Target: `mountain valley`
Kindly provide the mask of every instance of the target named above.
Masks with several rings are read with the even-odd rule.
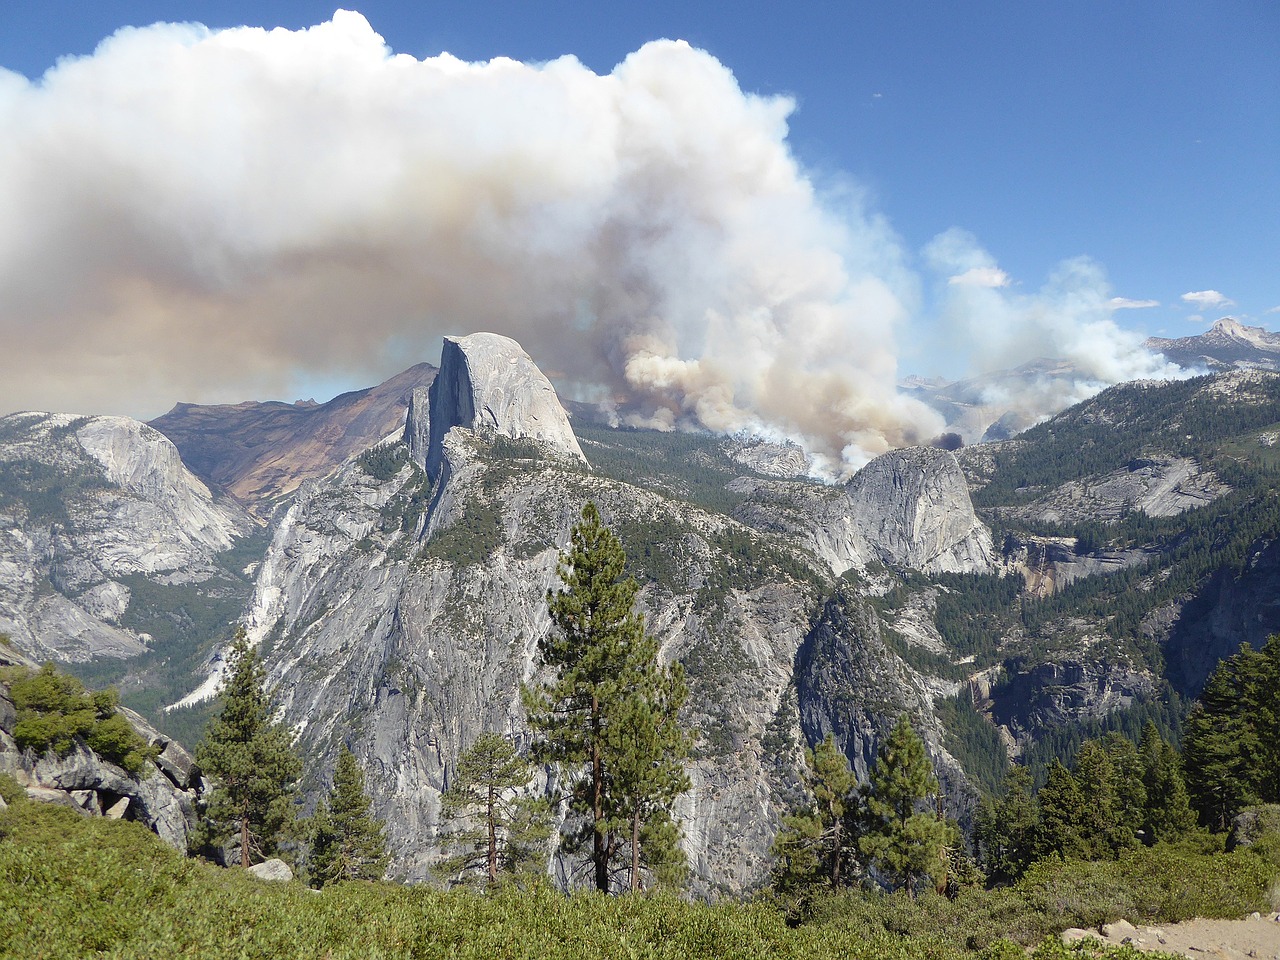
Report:
[[[478,334],[448,339],[439,370],[422,363],[382,386],[321,405],[181,406],[149,426],[117,418],[18,413],[0,420],[0,630],[24,656],[61,662],[92,683],[117,683],[124,701],[179,741],[197,736],[216,688],[231,623],[242,620],[265,659],[279,709],[306,760],[305,795],[315,800],[340,746],[347,743],[364,764],[376,812],[388,822],[395,877],[424,881],[437,854],[441,796],[462,750],[488,729],[528,742],[518,688],[538,676],[537,641],[550,627],[545,600],[570,529],[589,498],[625,545],[648,625],[665,658],[683,663],[691,692],[684,720],[696,739],[689,792],[676,805],[698,893],[750,891],[765,879],[772,836],[799,790],[804,747],[831,735],[864,781],[879,741],[904,711],[916,722],[938,771],[949,810],[963,821],[1013,757],[1039,769],[1073,736],[1155,720],[1175,734],[1184,708],[1221,657],[1280,628],[1279,374],[1245,369],[1182,381],[1121,384],[1009,439],[949,450],[924,447],[890,451],[838,486],[808,480],[796,448],[701,434],[611,428],[577,410],[569,417],[533,361],[513,340]],[[576,881],[567,856],[554,866],[563,883]]]

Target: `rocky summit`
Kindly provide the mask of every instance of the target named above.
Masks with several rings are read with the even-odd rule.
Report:
[[[456,426],[480,435],[532,439],[548,450],[586,462],[582,451],[552,385],[515,340],[495,334],[477,333],[465,337],[444,337],[440,371],[430,389],[428,443],[423,464],[429,476],[437,477],[443,457],[443,438]]]

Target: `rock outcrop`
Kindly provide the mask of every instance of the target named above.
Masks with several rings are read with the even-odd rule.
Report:
[[[85,815],[137,821],[150,829],[173,848],[186,853],[188,838],[197,821],[196,804],[202,791],[202,781],[190,755],[179,744],[164,736],[131,711],[122,711],[140,736],[159,751],[155,762],[147,762],[141,774],[135,776],[102,758],[78,740],[69,754],[36,756],[32,749],[20,750],[13,737],[16,712],[7,684],[0,683],[0,773],[8,774],[24,787],[30,799],[68,806]]]
[[[1133,459],[1122,468],[1105,474],[1067,482],[1026,505],[1006,510],[1008,517],[1040,523],[1063,524],[1116,521],[1131,511],[1140,511],[1152,517],[1174,516],[1205,505],[1229,492],[1230,488],[1215,475],[1190,458],[1154,455]]]
[[[550,450],[585,463],[584,456],[552,385],[516,341],[496,334],[476,333],[465,337],[444,337],[440,371],[430,389],[429,444],[425,459],[426,472],[434,479],[439,476],[443,439],[452,428],[460,427],[483,435],[534,439]]]
[[[990,532],[976,517],[963,473],[952,453],[926,446],[892,451],[873,460],[847,483],[848,521],[854,535],[856,555],[865,561],[877,560],[887,565],[907,567],[928,573],[947,572],[986,572],[993,567],[993,550]]]
[[[250,636],[273,638],[267,660],[285,723],[295,730],[311,771],[308,789],[318,794],[339,742],[348,742],[363,764],[376,811],[387,823],[395,875],[424,880],[439,853],[440,797],[462,752],[485,730],[499,731],[528,742],[519,686],[537,677],[537,642],[550,629],[545,591],[556,586],[555,561],[586,499],[592,498],[648,572],[641,602],[666,659],[682,659],[693,691],[686,726],[698,734],[698,757],[689,770],[695,786],[677,804],[698,889],[745,890],[766,874],[769,848],[803,752],[794,699],[785,707],[785,695],[817,595],[814,585],[779,568],[822,572],[799,551],[691,504],[587,473],[562,458],[496,448],[484,434],[452,429],[442,440],[444,473],[433,493],[430,517],[417,518],[424,474],[411,460],[391,479],[380,480],[352,462],[324,483],[307,486],[284,520],[260,570]],[[790,747],[763,746],[771,731]]]

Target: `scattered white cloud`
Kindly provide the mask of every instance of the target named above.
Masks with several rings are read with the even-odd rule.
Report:
[[[1194,324],[1200,324],[1205,322],[1205,317],[1201,314],[1192,314],[1187,317],[1187,322]]]
[[[1132,299],[1121,297],[1112,297],[1108,302],[1110,307],[1115,310],[1128,309],[1146,309],[1160,306],[1160,301],[1148,299],[1142,300]]]
[[[1205,290],[1188,292],[1181,295],[1181,299],[1185,302],[1193,305],[1197,308],[1203,310],[1209,310],[1234,305],[1234,302],[1216,290]]]
[[[1280,305],[1278,305],[1263,312],[1267,315],[1273,314],[1280,313]]]
[[[955,285],[988,288],[1001,288],[1009,285],[1010,279],[1006,272],[996,267],[983,266],[970,268],[963,273],[951,276],[948,280],[948,284]]]
[[[1063,261],[1040,290],[1030,294],[1000,287],[953,283],[954,277],[978,270],[1001,272],[992,257],[969,233],[952,229],[934,239],[924,250],[926,262],[941,277],[948,277],[943,304],[944,328],[970,333],[960,348],[969,350],[968,365],[979,373],[1016,368],[1043,357],[1067,361],[1058,373],[1033,380],[1016,379],[1002,388],[1006,394],[1000,398],[1027,422],[1034,422],[1115,383],[1131,379],[1177,377],[1181,370],[1143,347],[1143,336],[1119,327],[1112,318],[1117,306],[1100,265],[1084,257]]]

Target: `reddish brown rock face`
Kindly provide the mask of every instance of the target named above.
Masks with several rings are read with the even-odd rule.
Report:
[[[189,469],[211,486],[231,494],[259,518],[268,516],[280,499],[296,491],[304,481],[326,476],[338,465],[402,427],[413,389],[427,387],[436,376],[436,368],[423,362],[377,386],[344,394],[324,404],[267,402],[214,405],[181,404],[149,424],[172,440]]]

